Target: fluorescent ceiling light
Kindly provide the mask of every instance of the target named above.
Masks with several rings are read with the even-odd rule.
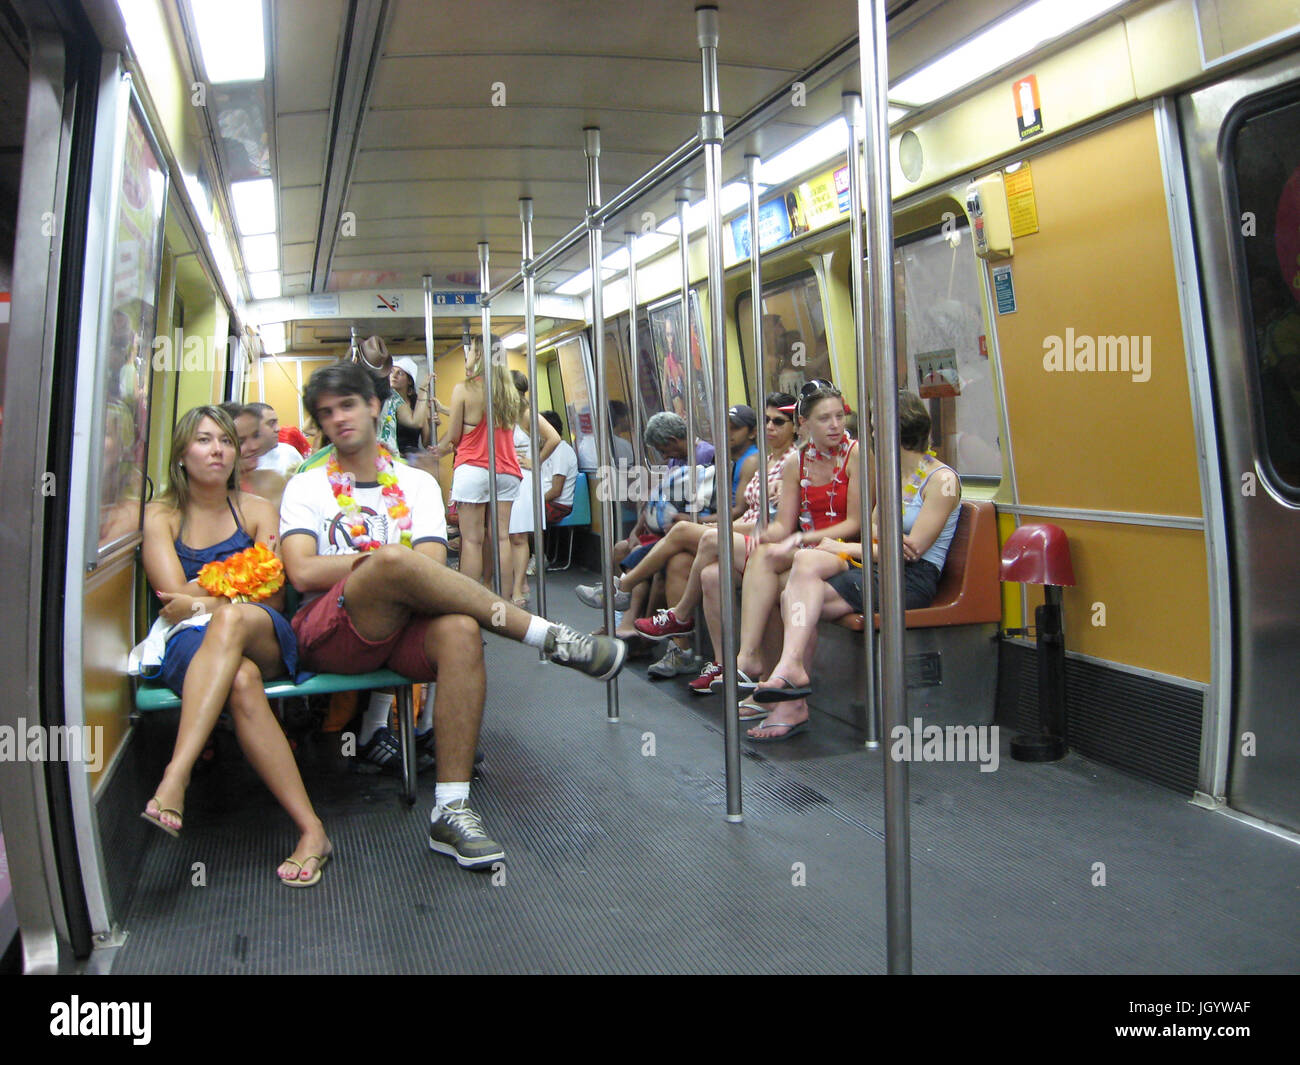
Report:
[[[257,273],[278,270],[280,265],[279,258],[279,247],[277,234],[273,233],[246,237],[241,240],[245,267],[250,273]]]
[[[841,115],[759,166],[759,180],[765,185],[780,185],[836,157],[846,157],[849,143],[848,126]]]
[[[912,106],[924,106],[944,97],[1027,54],[1049,40],[1062,36],[1119,6],[1125,0],[1038,0],[997,22],[961,45],[936,59],[890,88],[890,97]]]
[[[270,177],[232,183],[230,187],[233,206],[239,231],[242,236],[272,233],[276,230],[274,183]]]
[[[584,294],[591,289],[591,270],[587,269],[560,285],[556,290],[559,294],[568,295],[577,295]]]
[[[154,0],[116,0],[122,15],[132,49],[137,57],[150,56],[165,56],[171,53],[170,39],[161,15],[161,9]]]
[[[268,355],[283,354],[287,349],[285,323],[281,322],[263,323],[258,330],[261,338],[264,353]]]
[[[636,259],[639,263],[676,243],[674,237],[658,232],[638,235],[635,243]]]
[[[628,252],[626,246],[617,249],[602,260],[602,265],[605,270],[616,273],[627,269],[628,261]]]
[[[190,0],[198,46],[208,81],[215,84],[264,80],[265,75],[265,48],[262,0]]]
[[[281,296],[281,278],[278,270],[259,273],[248,274],[249,287],[253,300],[273,299]]]
[[[524,332],[515,332],[503,338],[502,343],[506,348],[515,349],[525,346],[528,338]]]

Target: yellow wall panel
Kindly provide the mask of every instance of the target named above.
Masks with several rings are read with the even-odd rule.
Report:
[[[1017,239],[1012,267],[1018,310],[995,318],[1021,504],[1189,516],[1202,514],[1181,320],[1153,116],[1145,113],[1037,157],[1032,161],[1041,232]],[[1135,336],[1150,349],[1149,380],[1131,372],[1069,372],[1044,369],[1045,344],[1058,337],[1063,347],[1074,337]]]
[[[1068,535],[1077,585],[1063,590],[1065,649],[1107,660],[1208,683],[1210,674],[1209,600],[1204,539],[1201,531],[1053,519]],[[1041,587],[1027,586],[1030,615],[1043,600]],[[1104,607],[1104,625],[1093,623],[1101,618]]]
[[[86,584],[82,628],[84,701],[85,724],[100,729],[97,742],[103,756],[100,772],[93,775],[92,788],[97,786],[103,772],[129,729],[128,717],[132,701],[129,679],[124,672],[124,663],[136,640],[132,630],[132,611],[126,608],[132,601],[136,570],[133,559]]]

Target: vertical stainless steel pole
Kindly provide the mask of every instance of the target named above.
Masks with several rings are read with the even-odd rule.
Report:
[[[745,155],[749,200],[751,313],[754,342],[754,407],[760,420],[758,436],[760,484],[760,509],[757,532],[761,532],[767,525],[769,513],[767,465],[768,461],[765,411],[766,383],[764,369],[762,278],[759,219],[760,215],[758,181],[760,158],[756,155]]]
[[[504,360],[504,349],[497,351],[491,341],[491,319],[488,295],[490,288],[488,268],[489,258],[489,243],[480,241],[477,245],[480,268],[480,302],[483,358],[481,363],[487,428],[489,504],[485,519],[485,538],[491,545],[491,557],[493,561],[493,590],[498,596],[502,592],[500,547],[497,532],[497,494],[496,479],[497,463],[495,433],[496,426],[492,398],[494,371],[498,358]]]
[[[633,430],[633,451],[635,465],[639,468],[645,466],[643,433],[643,423],[641,407],[641,364],[637,323],[637,282],[636,277],[635,230],[626,230],[625,237],[628,259],[628,271],[627,276],[629,315],[629,339],[633,380],[631,384],[632,394],[629,401]]]
[[[867,336],[868,309],[865,297],[865,271],[862,223],[862,121],[861,98],[857,93],[845,92],[842,96],[844,116],[849,129],[848,174],[850,195],[851,279],[855,333],[854,361],[858,386],[860,496],[862,512],[861,541],[864,547],[869,544],[873,498],[871,453],[876,446],[871,434],[869,371]],[[874,648],[874,623],[868,623],[864,631],[864,678],[863,689],[867,734],[865,746],[873,750],[880,746],[876,699]],[[869,571],[864,568],[863,594],[863,617],[870,620],[874,611],[872,583],[864,577]]]
[[[867,217],[870,240],[870,298],[878,422],[876,438],[880,580],[882,728],[886,740],[905,722],[904,627],[900,463],[894,321],[893,252],[887,112],[888,72],[884,0],[859,0],[860,54],[866,121],[866,182],[869,193]],[[888,971],[894,975],[911,973],[910,839],[908,762],[888,757],[892,744],[885,743],[886,892],[888,940]]]
[[[694,378],[690,326],[689,301],[690,290],[689,251],[686,211],[689,201],[683,196],[679,196],[676,201],[679,230],[679,251],[681,274],[681,331],[678,336],[678,354],[684,361],[684,405],[687,428],[687,458],[689,499],[686,508],[692,520],[697,519],[696,501],[697,487],[696,454],[696,435],[694,399]]]
[[[532,264],[533,256],[533,200],[523,196],[519,201],[522,232],[521,272],[524,286],[526,348],[530,403],[530,431],[533,444],[531,453],[533,490],[532,497],[534,523],[533,544],[534,556],[536,560],[537,615],[547,617],[545,578],[545,553],[543,543],[543,516],[545,507],[542,489],[537,377],[537,358],[535,328],[535,278]],[[545,655],[539,652],[539,657],[545,659]]]
[[[422,276],[424,303],[425,344],[428,376],[429,408],[429,437],[433,444],[437,443],[437,430],[438,422],[436,392],[436,375],[434,355],[433,314],[433,276],[426,274]]]
[[[697,31],[702,60],[703,92],[701,131],[706,175],[709,342],[714,384],[712,409],[716,455],[715,464],[720,590],[722,609],[722,647],[714,649],[724,669],[724,718],[727,806],[726,821],[743,821],[740,766],[738,705],[735,634],[731,607],[735,590],[731,510],[728,435],[722,429],[727,425],[728,395],[720,190],[723,128],[717,72],[717,50],[719,39],[718,8],[711,6],[696,7]],[[756,230],[751,233],[751,245],[756,244]]]
[[[612,442],[609,429],[608,400],[604,355],[603,274],[602,224],[598,216],[601,200],[599,169],[600,131],[598,127],[584,127],[584,134],[588,189],[587,227],[592,277],[592,297],[593,361],[597,393],[594,399],[597,452],[600,469],[597,481],[602,520],[601,540],[605,630],[612,637],[615,631],[613,600],[613,561],[612,538],[614,515],[614,486],[619,480],[611,462]],[[618,681],[615,676],[607,684],[607,720],[619,721]]]

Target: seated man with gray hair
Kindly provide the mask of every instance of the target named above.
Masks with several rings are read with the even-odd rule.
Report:
[[[658,467],[651,483],[661,483],[677,469],[684,467],[689,453],[686,421],[674,412],[661,412],[649,418],[644,430],[645,444],[667,459],[666,468]],[[674,593],[680,594],[689,573],[689,560],[684,567],[671,565],[651,583],[638,584],[631,594],[631,604],[618,620],[615,635],[625,639],[638,637],[632,622],[646,614],[648,607],[656,595],[666,593],[668,602],[674,601]],[[658,508],[652,500],[639,508],[637,520],[629,536],[614,545],[613,561],[625,570],[637,564],[667,531],[650,511]],[[668,651],[661,660],[650,667],[650,676],[668,678],[698,670],[689,649],[670,642]],[[696,439],[693,459],[697,466],[714,466],[716,449],[711,443]],[[688,500],[679,499],[674,501],[678,511],[669,521],[691,519]]]

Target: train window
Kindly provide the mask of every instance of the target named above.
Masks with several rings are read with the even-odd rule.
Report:
[[[1300,497],[1300,101],[1293,100],[1246,119],[1237,128],[1231,151],[1238,204],[1230,217],[1242,219],[1237,242],[1245,269],[1245,299],[1249,320],[1248,341],[1248,372],[1254,379],[1261,465],[1279,490],[1293,498]]]
[[[642,425],[652,415],[664,409],[659,365],[655,356],[648,318],[642,313],[638,318],[638,348],[635,373],[637,398],[639,403]],[[620,350],[625,351],[628,334],[628,317],[624,314],[617,317],[612,328],[620,338]],[[630,363],[624,353],[623,364],[625,374],[630,372]]]
[[[681,326],[681,301],[679,297],[650,308],[648,314],[652,342],[660,373],[664,408],[686,417],[685,392],[685,363],[678,338]],[[690,300],[690,348],[695,391],[694,406],[695,431],[698,438],[714,442],[711,419],[711,383],[703,358],[702,323],[698,299],[692,290]]]
[[[596,469],[595,421],[591,401],[592,391],[586,347],[583,336],[574,336],[558,345],[555,350],[565,400],[564,419],[571,431],[580,467],[586,469]]]
[[[933,423],[933,442],[940,455],[964,477],[999,479],[1002,470],[995,391],[984,326],[981,275],[968,229],[964,226],[946,231],[930,230],[900,242],[895,250],[898,350],[906,359],[906,386],[929,402]]]
[[[815,379],[834,380],[824,321],[819,285],[814,273],[809,271],[763,286],[762,307],[764,366],[763,394],[778,390],[796,395],[804,382]],[[735,310],[748,393],[753,396],[755,391],[749,387],[750,362],[744,353],[753,351],[753,335],[751,294],[746,292],[738,297]]]

